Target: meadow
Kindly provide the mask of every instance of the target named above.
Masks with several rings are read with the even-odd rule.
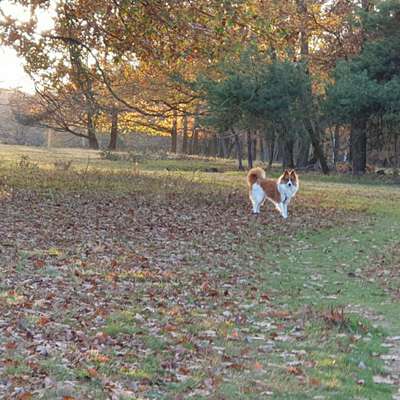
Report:
[[[289,207],[289,219],[284,222],[270,204],[264,205],[259,219],[251,215],[244,173],[236,171],[234,161],[190,157],[153,159],[120,157],[109,161],[96,151],[64,149],[53,150],[0,145],[0,397],[6,399],[242,399],[375,399],[400,399],[400,301],[400,187],[394,179],[371,176],[356,178],[345,175],[322,176],[317,173],[300,173],[300,191]],[[276,165],[267,174],[277,177],[281,170]]]

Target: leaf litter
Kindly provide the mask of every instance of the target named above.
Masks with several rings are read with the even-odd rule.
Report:
[[[283,224],[277,213],[267,208],[256,221],[250,214],[245,190],[175,192],[171,189],[157,193],[67,192],[59,191],[48,196],[42,191],[18,189],[0,199],[0,270],[3,277],[0,292],[0,397],[20,399],[58,397],[66,399],[137,398],[206,398],[239,377],[242,392],[253,397],[272,394],[276,388],[268,381],[272,369],[281,368],[288,382],[303,385],[306,380],[305,369],[312,366],[301,351],[303,330],[294,316],[277,301],[278,292],[260,293],[260,280],[265,279],[256,267],[264,260],[258,255],[266,242],[272,242],[278,237],[288,240],[299,232],[323,230],[338,224],[354,223],[358,216],[329,208],[313,208],[299,197],[291,207],[289,220]],[[292,343],[293,352],[286,352],[287,343]]]

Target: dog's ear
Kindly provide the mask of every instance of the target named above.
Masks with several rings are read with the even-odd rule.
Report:
[[[290,173],[288,169],[285,169],[283,173],[284,176],[288,176]]]

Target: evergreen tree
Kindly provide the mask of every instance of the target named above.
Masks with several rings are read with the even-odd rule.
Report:
[[[365,30],[365,39],[361,53],[352,59],[338,63],[333,73],[334,83],[327,90],[326,112],[338,123],[348,123],[351,127],[351,152],[354,174],[362,174],[366,171],[368,127],[371,121],[378,118],[385,125],[399,122],[397,116],[400,110],[400,4],[396,1],[384,1],[377,4],[374,9],[362,15],[363,26]]]

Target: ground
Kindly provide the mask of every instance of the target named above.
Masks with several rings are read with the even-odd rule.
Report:
[[[251,215],[243,172],[234,172],[234,162],[191,158],[184,159],[140,160],[119,156],[114,161],[101,159],[98,152],[71,150],[53,150],[0,146],[0,397],[6,399],[388,399],[396,398],[400,380],[399,268],[400,186],[367,177],[362,179],[340,176],[322,177],[317,174],[300,174],[301,189],[289,209],[289,219],[284,222],[271,205],[265,205],[258,219]],[[278,168],[268,172],[276,177]]]

